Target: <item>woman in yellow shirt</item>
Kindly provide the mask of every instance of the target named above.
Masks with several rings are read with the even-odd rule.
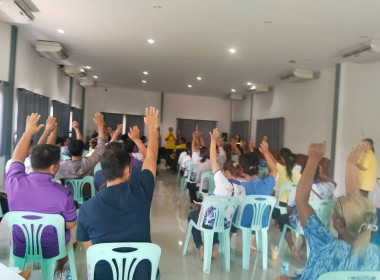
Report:
[[[360,159],[356,164],[358,169],[357,174],[358,182],[361,194],[366,197],[368,197],[368,193],[373,190],[376,183],[377,169],[377,161],[374,153],[374,149],[373,140],[368,138],[362,140],[362,147],[364,153]]]

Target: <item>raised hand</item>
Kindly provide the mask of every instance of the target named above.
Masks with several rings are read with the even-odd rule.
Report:
[[[95,124],[96,126],[97,124],[98,129],[103,129],[103,128],[105,124],[104,120],[104,116],[100,113],[95,113],[95,115],[93,119],[93,120]]]
[[[220,138],[218,142],[217,141],[217,146],[220,147],[224,147],[225,143],[223,138]]]
[[[232,138],[230,141],[230,143],[233,147],[237,145],[237,142],[235,138]]]
[[[359,144],[359,145],[353,148],[352,149],[348,157],[347,158],[347,163],[356,164],[357,160],[358,161],[363,150],[363,144]]]
[[[26,124],[25,133],[32,136],[33,135],[39,132],[44,126],[43,124],[38,125],[38,122],[41,116],[37,113],[32,113],[32,114],[28,116],[26,120]]]
[[[158,116],[159,110],[155,109],[154,107],[150,107],[145,109],[145,114],[144,121],[146,125],[148,128],[156,131],[158,127]]]
[[[254,140],[252,139],[250,139],[249,146],[249,151],[252,152],[254,151]]]
[[[269,146],[267,141],[268,137],[266,136],[265,135],[260,145],[259,150],[262,154],[264,154],[268,152],[269,150]]]
[[[76,130],[77,129],[79,129],[79,125],[77,121],[73,121],[72,124],[72,128]]]
[[[122,134],[123,126],[122,124],[118,124],[118,125],[115,131],[114,130],[114,134],[119,135],[121,135]]]
[[[216,143],[218,139],[220,134],[217,128],[215,128],[212,133],[210,132],[209,132],[211,137],[211,141],[215,141],[213,142]]]
[[[309,146],[308,152],[309,160],[313,160],[319,163],[322,158],[323,158],[326,151],[326,141],[319,143],[311,143]]]
[[[50,133],[57,129],[57,125],[56,118],[49,116],[46,121],[45,128],[45,132],[46,130],[49,134]]]
[[[132,141],[136,142],[135,141],[140,139],[140,135],[139,137],[140,131],[137,126],[132,126],[134,127],[130,127],[130,133],[129,131],[128,136]]]

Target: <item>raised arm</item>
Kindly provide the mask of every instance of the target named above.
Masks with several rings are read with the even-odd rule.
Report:
[[[217,128],[215,128],[212,133],[210,132],[211,139],[210,150],[210,159],[212,170],[213,174],[214,173],[219,169],[219,165],[217,160],[217,156],[216,147],[217,141],[219,137],[219,132]]]
[[[197,132],[193,132],[192,135],[192,149],[191,153],[194,153],[196,151],[197,137],[198,137]]]
[[[123,126],[122,124],[118,124],[117,128],[116,129],[113,134],[111,139],[110,142],[117,142],[119,138],[122,133]]]
[[[275,161],[273,156],[269,150],[268,142],[267,141],[267,137],[265,136],[262,141],[259,149],[262,154],[263,154],[268,165],[269,171],[268,175],[272,175],[275,179],[277,175],[277,172],[276,161]]]
[[[72,127],[75,131],[77,140],[83,140],[83,137],[81,132],[79,128],[78,122],[77,121],[73,121],[72,123]]]
[[[151,108],[146,108],[145,112],[146,116],[144,117],[144,121],[149,131],[148,136],[149,134],[149,140],[148,144],[146,157],[143,163],[142,170],[143,170],[147,169],[151,171],[154,177],[156,176],[157,163],[158,149],[158,140],[157,136],[158,120],[158,113],[160,112],[153,107],[149,107]]]
[[[199,134],[198,138],[201,146],[204,147],[206,146],[204,139],[201,132],[199,132],[198,136]]]
[[[19,162],[24,163],[25,159],[27,155],[30,144],[31,139],[33,135],[39,132],[44,126],[43,124],[38,125],[38,122],[41,116],[37,113],[33,113],[27,117],[26,122],[26,126],[25,131],[20,139],[20,140],[16,146],[16,147],[12,156],[12,161],[15,162]]]
[[[236,139],[234,138],[232,139],[231,139],[230,143],[236,155],[240,157],[241,156],[241,152],[238,148],[236,143]]]
[[[98,129],[98,137],[103,139],[104,141],[106,138],[106,133],[104,129],[105,124],[104,120],[104,116],[100,113],[96,113],[93,119],[94,122]]]
[[[56,119],[53,117],[49,116],[46,121],[45,128],[45,129],[39,140],[37,144],[46,144],[47,140],[49,136],[54,130],[57,126]]]
[[[360,193],[357,178],[357,172],[356,168],[357,166],[357,162],[360,157],[360,155],[362,151],[362,145],[358,145],[352,149],[350,155],[348,156],[346,164],[345,177],[346,193]]]
[[[254,151],[254,140],[252,139],[250,139],[249,146],[249,152],[253,153]]]
[[[147,149],[145,145],[143,143],[140,138],[140,132],[137,126],[132,126],[134,127],[130,127],[130,132],[128,133],[128,137],[135,143],[139,150],[139,154],[140,152],[145,160],[147,153]],[[149,146],[149,141],[148,144]]]
[[[49,138],[48,136],[47,144],[54,145],[56,144],[57,137],[57,133],[58,125],[59,124],[55,123],[55,126],[52,132],[51,131]]]
[[[315,212],[308,202],[310,195],[314,178],[315,172],[319,165],[320,160],[323,158],[326,151],[326,142],[321,143],[310,143],[308,151],[308,160],[297,187],[296,195],[295,199],[297,210],[302,227],[304,227],[308,219],[311,215],[315,214]]]

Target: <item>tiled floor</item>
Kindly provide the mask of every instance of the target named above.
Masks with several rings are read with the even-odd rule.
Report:
[[[225,273],[223,254],[221,254],[217,260],[212,261],[210,274],[203,273],[202,268],[203,263],[199,259],[197,251],[192,240],[190,242],[188,252],[185,257],[181,257],[182,247],[187,227],[187,214],[190,212],[188,195],[184,192],[180,193],[178,185],[176,182],[176,177],[170,173],[162,170],[156,180],[156,187],[152,207],[151,226],[152,241],[157,244],[162,248],[162,253],[160,261],[160,268],[162,276],[161,280],[196,279],[253,279],[258,280],[273,279],[280,274],[284,256],[279,256],[279,260],[275,261],[268,259],[268,268],[265,272],[262,268],[262,262],[261,253],[251,253],[250,270],[242,270],[241,236],[239,232],[237,236],[232,238],[231,247],[231,269],[229,273]],[[7,265],[9,253],[9,240],[7,227],[4,223],[0,223],[0,262]],[[86,267],[86,261],[83,247],[80,243],[75,253],[78,275],[78,279],[82,280],[86,279],[85,271]],[[273,243],[277,243],[279,239],[280,233],[278,229],[269,229],[269,246]],[[304,261],[297,262],[290,259],[289,250],[284,250],[286,258],[290,260],[292,274],[296,268],[302,268],[304,265]],[[36,270],[32,272],[32,279],[40,279],[40,271]]]

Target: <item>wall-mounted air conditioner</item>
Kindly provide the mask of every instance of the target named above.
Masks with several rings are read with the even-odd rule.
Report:
[[[63,68],[64,72],[68,75],[76,79],[82,79],[87,77],[87,73],[86,72],[82,67],[73,65],[64,65]]]
[[[81,79],[79,82],[80,86],[87,88],[92,87],[94,87],[96,85],[95,81],[87,78],[88,79]]]
[[[348,62],[365,63],[372,62],[380,60],[380,40],[370,40],[363,43],[356,45],[341,52],[341,58],[342,56],[344,62]]]
[[[37,41],[36,46],[36,51],[43,56],[47,58],[58,62],[64,60],[66,60],[68,57],[67,53],[63,46],[59,43],[58,42],[46,41]]]
[[[244,98],[241,94],[235,93],[231,94],[230,93],[229,98],[232,100],[243,100]]]
[[[19,23],[23,24],[32,22],[35,18],[30,9],[22,0],[0,0],[0,21],[15,23]]]
[[[248,87],[247,92],[256,94],[263,93],[268,93],[272,91],[274,89],[270,87],[265,85],[252,85]]]
[[[316,73],[310,70],[297,69],[293,69],[293,70],[288,71],[280,75],[280,79],[284,81],[292,82],[294,83],[299,82],[303,82],[314,79],[317,77]]]

